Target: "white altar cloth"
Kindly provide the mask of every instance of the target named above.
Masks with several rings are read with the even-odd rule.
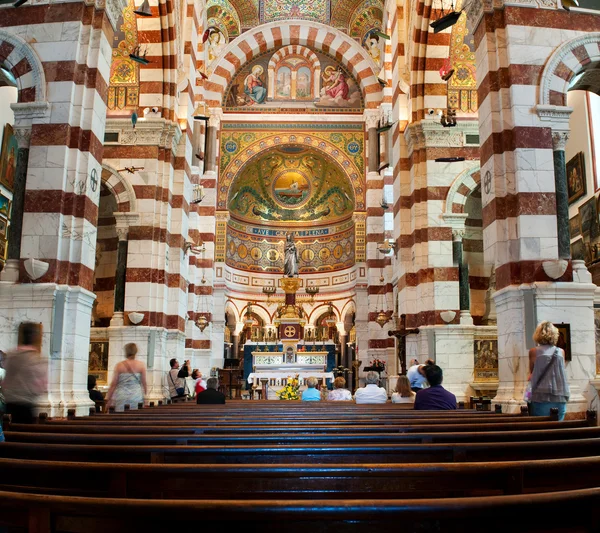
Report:
[[[294,369],[291,368],[284,371],[280,370],[253,372],[248,377],[248,383],[254,383],[260,385],[260,378],[273,379],[278,379],[281,381],[294,377],[298,373],[301,384],[307,378],[312,376],[318,379],[329,379],[333,380],[334,376],[333,372],[329,372]]]

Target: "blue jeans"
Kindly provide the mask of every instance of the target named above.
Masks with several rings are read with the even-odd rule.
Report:
[[[550,408],[558,408],[558,421],[563,421],[566,413],[566,403],[562,402],[531,402],[531,416],[550,416]]]

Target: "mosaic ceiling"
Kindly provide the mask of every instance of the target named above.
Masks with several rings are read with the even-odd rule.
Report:
[[[362,29],[365,20],[378,22],[377,28],[381,29],[381,21],[378,13],[383,11],[384,6],[382,0],[208,0],[207,9],[213,6],[222,6],[222,12],[235,11],[236,16],[241,23],[240,30],[251,28],[263,23],[273,22],[279,20],[299,19],[329,24],[349,34],[358,31],[356,22],[362,19],[363,25],[359,22],[358,26]],[[350,27],[354,20],[354,28]],[[364,34],[356,38],[363,38]],[[231,6],[230,10],[227,6]]]
[[[241,28],[251,28],[260,24],[259,17],[259,0],[231,0],[231,3],[227,0],[209,0],[207,4],[207,9],[214,5],[220,5],[229,4],[233,6],[241,23]]]
[[[348,31],[351,23],[352,19],[356,19],[359,15],[360,11],[368,9],[372,6],[377,6],[383,13],[384,6],[382,1],[378,0],[331,0],[331,26],[335,27],[344,31]]]
[[[228,206],[231,217],[240,220],[268,225],[283,225],[330,224],[349,218],[355,209],[354,188],[340,167],[320,152],[297,145],[288,145],[269,150],[245,166],[229,189]]]

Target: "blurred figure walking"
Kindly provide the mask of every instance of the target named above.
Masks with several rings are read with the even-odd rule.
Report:
[[[35,419],[34,410],[41,396],[47,392],[47,360],[41,355],[42,333],[42,324],[30,322],[22,322],[19,327],[17,347],[6,354],[3,361],[5,374],[2,384],[2,388],[6,403],[7,413],[11,414],[13,423],[33,423]]]

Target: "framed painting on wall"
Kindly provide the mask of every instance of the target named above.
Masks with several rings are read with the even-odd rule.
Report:
[[[7,253],[7,240],[5,239],[0,238],[0,260],[4,261],[6,259]]]
[[[596,198],[592,197],[579,207],[580,225],[582,235],[589,236],[593,239],[597,237],[599,233],[599,223],[597,213]]]
[[[0,216],[4,217],[8,219],[10,218],[11,205],[11,201],[5,196],[1,194],[0,195]]]
[[[583,238],[579,238],[571,244],[571,255],[572,259],[584,260],[585,256],[585,248]]]
[[[571,345],[570,324],[561,323],[553,325],[558,329],[559,333],[559,338],[556,344],[557,348],[558,347],[564,350],[565,356],[565,361],[571,361],[572,357],[571,352]]]
[[[7,219],[0,217],[0,238],[6,239],[7,235],[7,229],[8,223]]]
[[[2,140],[2,149],[0,155],[0,183],[6,187],[12,192],[14,188],[14,183],[16,171],[18,148],[18,142],[14,132],[13,127],[9,124],[5,124]]]
[[[99,385],[107,385],[108,358],[109,346],[109,341],[91,341],[89,347],[88,374],[96,376],[98,386]]]
[[[579,152],[566,163],[567,182],[568,190],[568,199],[569,205],[580,198],[586,195],[587,191],[585,172],[585,161],[583,152]]]
[[[580,220],[579,214],[577,214],[569,220],[570,224],[569,222],[570,235],[571,239],[572,239],[581,235]]]

